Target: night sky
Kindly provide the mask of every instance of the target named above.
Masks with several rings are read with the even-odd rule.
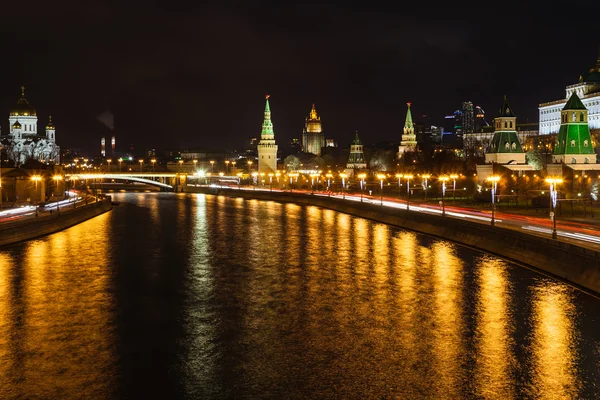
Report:
[[[36,108],[42,129],[51,113],[57,129],[57,142],[64,148],[80,148],[92,155],[99,152],[99,139],[109,131],[96,117],[108,109],[113,112],[118,151],[133,143],[137,149],[191,147],[241,149],[248,138],[260,135],[265,93],[270,93],[276,139],[281,144],[299,136],[313,100],[322,119],[325,134],[346,146],[357,129],[364,142],[399,141],[408,101],[412,102],[415,117],[426,112],[436,124],[468,99],[483,108],[491,120],[506,94],[520,122],[537,122],[537,104],[564,97],[564,88],[595,64],[600,40],[600,1],[447,2],[446,8],[435,8],[432,2],[396,3],[358,2],[356,6],[332,2],[291,4],[253,1],[245,5],[224,2],[204,3],[153,1],[36,1],[3,3],[0,40],[3,50],[0,79],[0,123],[4,135],[8,129],[8,110],[19,99],[21,84],[26,86],[26,97]]]

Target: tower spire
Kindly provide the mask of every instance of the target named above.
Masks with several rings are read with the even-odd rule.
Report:
[[[22,97],[25,97],[25,93],[24,95],[25,90],[25,86],[23,84],[21,87],[22,93]]]
[[[408,102],[406,103],[408,108],[406,117],[405,121],[405,125],[404,127],[405,129],[409,129],[413,127],[412,116],[410,106],[411,106],[411,102]]]
[[[264,118],[262,126],[261,137],[263,139],[274,139],[274,134],[273,125],[271,119],[271,113],[270,109],[269,100],[270,95],[266,94],[266,100],[264,114]]]

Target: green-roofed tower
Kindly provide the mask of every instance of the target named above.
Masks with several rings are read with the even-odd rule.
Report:
[[[271,114],[269,102],[269,95],[266,95],[266,101],[260,141],[257,147],[258,153],[258,173],[275,173],[277,170],[277,151],[278,147],[276,144],[274,136],[273,124],[271,120]]]
[[[503,103],[499,110],[498,115],[494,120],[494,135],[488,147],[485,157],[486,163],[513,164],[525,164],[525,154],[519,140],[516,129],[516,118],[511,107],[508,102],[505,95]]]
[[[355,138],[351,144],[350,149],[350,153],[347,165],[347,168],[356,169],[366,168],[367,166],[365,159],[363,150],[363,146],[360,140],[358,135],[358,131],[356,131]]]
[[[414,124],[412,120],[412,116],[410,107],[412,103],[408,102],[407,105],[407,112],[404,126],[398,153],[398,158],[401,158],[405,151],[414,150],[417,146],[417,142],[415,132]]]
[[[588,122],[588,111],[576,93],[574,92],[566,103],[561,112],[561,124],[557,139],[553,156],[553,161],[557,163],[572,164],[583,164],[596,163],[596,156],[593,147]]]

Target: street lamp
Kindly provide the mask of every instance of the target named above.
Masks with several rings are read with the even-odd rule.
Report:
[[[340,173],[340,176],[342,180],[342,191],[343,199],[345,199],[345,179],[347,178],[347,174],[343,173]]]
[[[155,167],[156,159],[152,159],[150,160],[152,164],[153,172],[155,172]]]
[[[394,176],[398,179],[398,195],[400,199],[401,187],[401,178],[403,178],[403,175],[398,173]]]
[[[497,187],[497,184],[501,177],[497,176],[491,176],[486,179],[490,182],[492,182],[492,211],[491,226],[495,226],[495,199]]]
[[[211,173],[214,173],[214,165],[215,161],[214,160],[210,160],[211,168]]]
[[[123,159],[121,158],[118,159],[119,165],[119,172],[121,172],[121,168]]]
[[[376,178],[380,180],[380,205],[383,205],[383,182],[386,177],[386,175],[382,174],[378,174]]]
[[[423,174],[422,177],[425,181],[424,187],[425,197],[425,202],[427,199],[427,195],[428,183],[428,179],[432,176],[429,174]]]
[[[38,185],[37,187],[38,182],[42,180],[42,177],[38,175],[35,175],[31,177],[31,180],[35,183],[36,197],[36,202],[37,204],[38,192],[37,194]],[[36,206],[36,217],[38,214],[38,210]]]
[[[249,171],[249,173],[252,169],[252,167],[253,161],[249,160],[248,159],[247,163]]]
[[[556,219],[556,211],[557,193],[556,186],[564,181],[560,178],[546,178],[546,182],[550,184],[550,196],[551,208],[552,210],[550,215],[553,221],[552,239],[557,240]]]
[[[55,182],[55,188],[58,188],[58,181],[60,181],[64,178],[60,175],[55,175],[54,174],[53,179]],[[57,198],[57,213],[59,213],[59,201]]]
[[[331,185],[331,179],[333,176],[333,174],[332,173],[328,173],[326,174],[327,180],[327,187],[328,195],[331,196],[330,183]]]
[[[112,160],[113,159],[107,159],[106,162],[107,160],[108,167],[108,171],[110,174],[110,167]]]
[[[180,173],[182,170],[182,165],[184,161],[183,160],[179,160],[178,162],[180,167],[179,166]]]
[[[460,177],[456,174],[451,174],[449,178],[453,180],[453,203],[455,202],[456,184],[456,180]]]
[[[410,194],[410,179],[414,178],[413,177],[413,175],[407,174],[409,175],[404,175],[404,177],[407,181],[407,208],[405,209],[409,210]]]
[[[229,160],[225,160],[226,169],[225,173],[226,172],[227,175],[229,172],[229,165],[230,161]]]
[[[320,175],[318,174],[312,173],[314,174],[310,174],[311,180],[311,193],[314,193],[314,182],[315,178],[316,178]]]
[[[253,184],[254,182],[253,190],[257,189],[256,188],[258,176],[258,172],[254,172],[252,173],[253,179]]]
[[[440,203],[441,203],[442,209],[442,216],[445,216],[445,203],[444,203],[446,187],[446,182],[450,179],[446,176],[441,176],[438,178],[442,183],[442,199]]]
[[[361,202],[363,202],[363,191],[365,182],[366,174],[364,173],[362,173],[358,175],[358,178],[360,178],[360,186]]]
[[[274,174],[273,173],[269,173],[268,175],[270,180],[270,191],[272,191],[273,182],[273,178]]]
[[[140,166],[140,172],[143,172],[143,159],[141,159],[139,160]]]

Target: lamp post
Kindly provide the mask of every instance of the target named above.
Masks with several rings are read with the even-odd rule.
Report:
[[[455,203],[456,183],[456,179],[457,180],[459,176],[456,174],[451,174],[449,178],[453,180],[453,203]]]
[[[123,159],[121,158],[118,159],[119,165],[119,172],[121,172],[122,163]]]
[[[403,178],[403,175],[398,173],[394,176],[398,179],[398,196],[400,199],[401,193],[401,178]]]
[[[553,221],[552,239],[557,240],[556,219],[556,211],[557,193],[556,186],[564,181],[560,178],[546,178],[546,182],[550,184],[550,196],[551,208],[552,210],[550,215]]]
[[[110,167],[112,160],[113,159],[107,159],[108,171],[110,174]]]
[[[35,184],[36,203],[37,205],[38,192],[37,194],[38,185],[37,185],[40,180],[41,182],[41,176],[37,175],[35,175],[31,177],[31,179]],[[38,209],[36,205],[36,217],[38,214]]]
[[[331,183],[331,179],[333,175],[332,173],[328,173],[326,174],[327,180],[327,189],[329,197],[331,196],[331,192],[330,187]]]
[[[342,191],[343,199],[345,199],[345,179],[347,178],[347,174],[343,173],[340,173],[340,176],[342,180]]]
[[[268,175],[270,180],[270,191],[272,191],[273,182],[273,178],[274,174],[273,173],[269,173]]]
[[[383,203],[383,182],[386,177],[386,175],[382,174],[378,174],[376,178],[380,180],[380,204],[382,207]]]
[[[155,167],[156,159],[152,158],[154,159],[151,159],[150,161],[152,164],[152,172],[154,173],[155,171]]]
[[[404,175],[404,177],[407,181],[407,205],[406,209],[409,210],[410,194],[410,179],[414,178],[413,177],[413,175],[407,174],[409,175]]]
[[[363,202],[363,195],[364,183],[365,185],[364,179],[366,178],[366,174],[364,173],[362,173],[357,176],[360,178],[360,188],[361,202]]]
[[[495,199],[497,187],[497,184],[501,177],[497,176],[491,176],[486,179],[490,182],[492,182],[492,201],[491,199],[492,205],[492,211],[491,226],[495,226]]]
[[[252,174],[253,178],[253,184],[254,182],[253,190],[255,190],[256,189],[258,173],[257,172],[253,172]]]
[[[211,168],[211,173],[214,173],[214,165],[215,161],[214,160],[210,160]]]
[[[61,181],[62,181],[63,177],[60,175],[55,175],[54,174],[53,179],[55,183],[55,188],[58,188],[58,182]],[[57,198],[57,213],[59,213],[59,201]]]
[[[432,176],[429,174],[423,174],[422,177],[424,179],[425,183],[424,185],[425,201],[427,200],[427,195],[428,183],[428,179]]]
[[[253,161],[249,160],[248,159],[247,163],[249,171],[249,173],[251,172],[252,168]]]
[[[230,161],[229,160],[225,160],[226,171],[225,171],[227,175],[229,172],[229,165]]]
[[[143,161],[145,160],[141,159],[138,161],[140,164],[140,172],[143,172]]]
[[[320,174],[316,174],[312,173],[314,174],[310,174],[311,180],[311,193],[314,193],[314,183],[315,177],[316,179],[319,175]]]
[[[442,209],[442,216],[445,216],[445,204],[444,199],[445,201],[446,182],[450,179],[446,176],[440,176],[439,179],[442,183],[442,199],[440,203],[441,203]]]
[[[232,164],[233,171],[234,170],[236,170],[236,161],[232,161],[231,165]]]

